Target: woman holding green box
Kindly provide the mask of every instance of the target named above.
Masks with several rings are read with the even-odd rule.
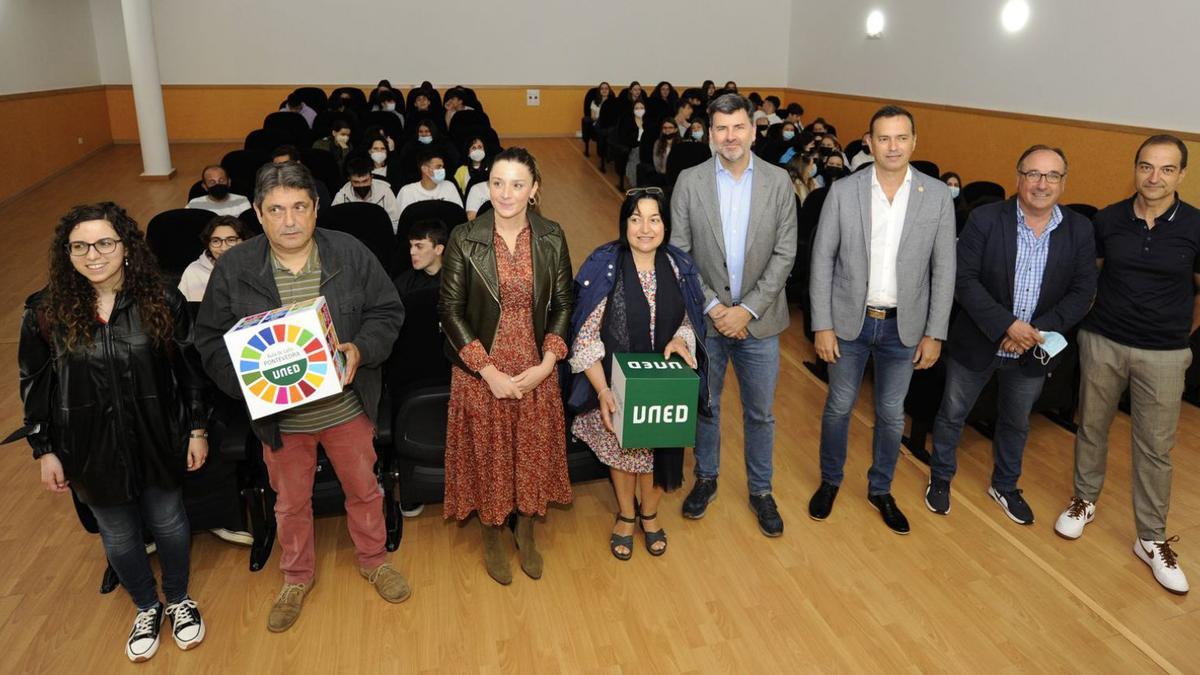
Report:
[[[634,527],[640,520],[649,554],[659,556],[667,551],[666,533],[657,523],[657,506],[663,494],[683,485],[683,448],[621,448],[613,429],[612,417],[617,405],[610,387],[613,354],[621,352],[662,353],[665,359],[677,354],[694,369],[702,359],[704,338],[703,297],[694,263],[683,251],[666,244],[666,205],[661,188],[639,188],[628,191],[620,212],[619,240],[602,245],[582,265],[575,281],[577,303],[572,318],[570,367],[574,375],[568,406],[581,412],[573,422],[572,433],[589,445],[610,471],[619,509],[610,540],[610,551],[620,560],[631,559]],[[706,368],[700,367],[701,414],[706,413]]]

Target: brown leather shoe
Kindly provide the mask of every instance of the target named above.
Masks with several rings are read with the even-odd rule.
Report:
[[[384,563],[372,570],[360,568],[360,574],[372,584],[382,598],[392,603],[399,603],[409,598],[411,594],[410,586],[402,574],[388,563]]]
[[[315,578],[307,583],[293,584],[285,583],[280,594],[270,612],[268,618],[268,631],[279,633],[285,631],[293,625],[299,617],[304,599],[314,586]]]

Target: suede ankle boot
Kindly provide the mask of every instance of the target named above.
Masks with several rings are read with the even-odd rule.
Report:
[[[515,538],[520,560],[520,565],[523,571],[530,577],[534,579],[540,579],[543,572],[543,557],[537,549],[533,537],[533,517],[518,514],[516,522]]]
[[[502,585],[509,585],[512,581],[512,575],[511,566],[503,546],[501,536],[502,526],[490,526],[481,521],[484,559],[485,567],[490,577]]]

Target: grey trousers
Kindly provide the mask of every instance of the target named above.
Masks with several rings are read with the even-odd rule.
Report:
[[[1081,363],[1080,420],[1075,446],[1074,490],[1077,497],[1093,502],[1098,500],[1105,478],[1109,430],[1123,392],[1128,387],[1131,393],[1132,459],[1132,495],[1136,529],[1140,539],[1164,541],[1170,497],[1172,473],[1170,454],[1174,446],[1186,371],[1192,360],[1191,349],[1169,350],[1152,350],[1129,347],[1092,332],[1080,330],[1078,336]]]

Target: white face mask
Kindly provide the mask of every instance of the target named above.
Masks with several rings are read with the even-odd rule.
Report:
[[[482,162],[485,157],[485,151],[482,149],[474,149],[469,152],[469,158],[474,162]]]
[[[418,141],[423,144],[431,144],[433,140],[433,136],[418,136]]]
[[[635,117],[639,118],[643,117],[645,113],[645,109],[634,109],[633,113],[634,113]]]
[[[960,194],[960,186],[949,186],[950,196],[951,194],[952,199],[957,199]]]
[[[390,112],[394,111],[396,107],[395,103],[391,102],[387,102],[382,105],[382,110]]]
[[[387,158],[387,153],[384,151],[374,151],[370,153],[370,157],[376,164],[383,163]]]

